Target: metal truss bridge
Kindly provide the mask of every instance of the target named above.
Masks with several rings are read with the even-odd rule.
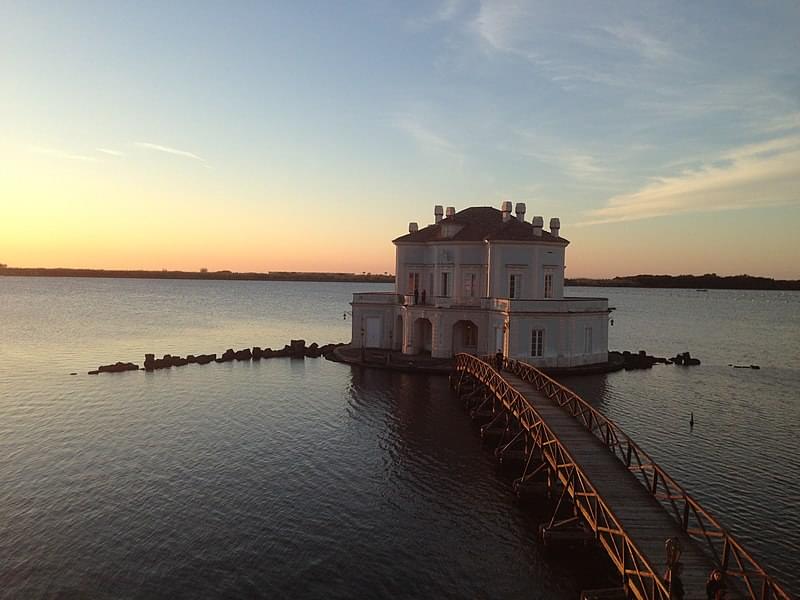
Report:
[[[705,585],[709,574],[714,567],[723,571],[729,598],[790,600],[790,596],[726,529],[615,423],[607,418],[574,393],[529,364],[507,360],[503,372],[498,372],[489,361],[469,354],[457,354],[451,383],[462,400],[487,422],[482,431],[501,430],[497,456],[514,455],[525,467],[515,485],[518,490],[544,477],[550,490],[560,495],[558,505],[572,503],[572,517],[558,519],[556,512],[545,530],[557,533],[559,527],[582,527],[607,552],[622,578],[627,596],[643,600],[670,598],[665,540],[675,540],[680,549],[681,576],[686,600],[706,599]]]

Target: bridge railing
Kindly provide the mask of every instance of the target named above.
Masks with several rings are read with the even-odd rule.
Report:
[[[491,390],[533,438],[535,445],[540,448],[543,460],[547,462],[565,488],[571,490],[576,505],[594,530],[619,570],[625,574],[629,584],[638,592],[636,597],[669,600],[669,590],[659,573],[658,566],[651,564],[629,537],[608,506],[566,448],[524,396],[486,361],[470,354],[457,354],[455,369],[468,372]]]
[[[603,415],[576,394],[531,365],[518,361],[510,360],[505,362],[507,369],[542,392],[552,401],[564,409],[575,418],[589,431],[633,473],[644,487],[664,506],[686,534],[706,547],[716,562],[729,578],[739,580],[751,598],[761,600],[775,599],[790,600],[790,596],[742,546],[725,528],[613,421]]]

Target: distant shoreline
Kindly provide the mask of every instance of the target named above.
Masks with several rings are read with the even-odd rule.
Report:
[[[394,275],[375,274],[296,272],[270,272],[266,273],[221,271],[197,272],[164,270],[160,271],[140,270],[73,269],[69,268],[18,268],[6,267],[0,269],[0,276],[49,277],[125,278],[140,279],[222,280],[251,281],[297,281],[320,282],[349,282],[394,283]]]
[[[714,274],[704,275],[639,275],[620,277],[609,279],[577,278],[564,280],[567,286],[606,287],[655,288],[670,289],[694,289],[702,291],[713,289],[744,290],[780,290],[795,291],[800,290],[800,280],[778,280],[770,278],[745,275],[721,276]]]
[[[269,272],[265,273],[221,271],[205,272],[175,271],[82,269],[62,268],[26,268],[0,267],[0,276],[49,277],[127,278],[140,279],[226,280],[239,281],[264,281],[394,283],[395,277],[389,274],[310,272]],[[565,286],[598,287],[616,287],[708,290],[713,289],[748,290],[777,290],[800,291],[800,280],[783,280],[745,275],[725,276],[707,274],[703,275],[639,275],[619,277],[608,279],[584,278],[569,278],[565,280]]]

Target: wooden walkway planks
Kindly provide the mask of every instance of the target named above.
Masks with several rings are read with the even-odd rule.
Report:
[[[705,585],[708,575],[715,565],[681,529],[661,505],[641,484],[622,462],[606,450],[601,441],[584,428],[578,421],[544,396],[531,385],[515,375],[503,371],[502,377],[513,387],[523,395],[565,447],[637,547],[652,565],[666,569],[665,541],[673,536],[679,539],[683,550],[681,560],[684,567],[682,579],[686,593],[685,600],[705,600]]]

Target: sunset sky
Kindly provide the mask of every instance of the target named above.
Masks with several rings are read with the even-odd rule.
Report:
[[[0,261],[11,266],[393,272],[395,252],[390,240],[406,232],[409,221],[432,223],[434,203],[458,208],[525,201],[530,216],[559,217],[568,240],[567,276],[596,277],[641,273],[740,273],[800,279],[800,4],[796,2],[484,2],[374,2],[3,2],[0,6]]]

